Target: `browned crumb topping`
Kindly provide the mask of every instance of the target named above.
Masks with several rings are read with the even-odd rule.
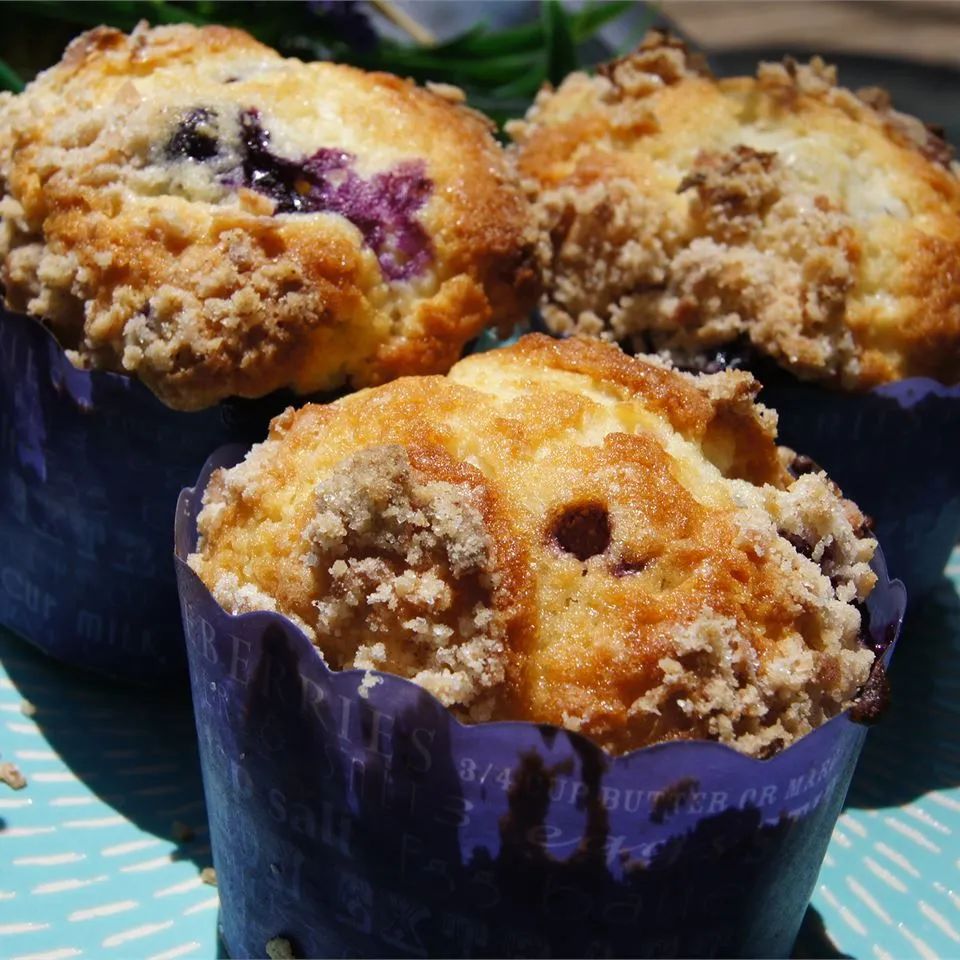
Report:
[[[366,449],[340,463],[317,487],[317,513],[303,532],[309,546],[306,562],[327,574],[327,592],[315,600],[317,633],[330,639],[325,645],[338,665],[383,670],[408,677],[432,692],[443,703],[482,710],[484,695],[504,681],[503,627],[490,600],[496,581],[491,566],[491,543],[478,502],[477,492],[467,485],[431,480],[411,467],[406,450],[399,445]]]
[[[15,764],[11,762],[4,762],[0,764],[0,782],[2,782],[14,790],[20,790],[27,786],[27,779]]]
[[[211,886],[217,886],[217,878],[215,869],[212,867],[206,867],[201,870],[200,876],[202,883]]]
[[[339,462],[316,487],[314,514],[303,531],[304,561],[316,580],[313,616],[304,619],[315,636],[322,637],[324,656],[334,668],[382,669],[410,678],[432,692],[443,704],[464,708],[478,720],[486,709],[485,696],[504,681],[504,626],[491,600],[498,581],[492,566],[492,543],[481,511],[480,494],[468,484],[432,479],[411,466],[405,447],[386,444],[363,450]],[[221,578],[213,592],[229,610],[275,608],[271,600],[257,602],[254,587],[238,587],[232,578]]]
[[[284,938],[276,937],[268,941],[265,946],[266,956],[272,960],[296,960],[290,941]]]

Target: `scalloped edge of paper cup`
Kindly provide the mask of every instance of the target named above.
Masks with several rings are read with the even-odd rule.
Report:
[[[176,533],[177,565],[225,942],[232,956],[261,956],[272,938],[288,940],[297,956],[337,955],[642,956],[786,955],[793,943],[866,732],[843,713],[770,758],[757,760],[714,741],[659,743],[615,758],[581,735],[547,725],[513,721],[463,725],[428,692],[407,679],[374,671],[330,671],[300,628],[276,612],[227,615],[184,561],[196,542],[196,514],[212,470],[238,462],[244,451],[236,445],[216,452],[178,503]],[[889,660],[903,617],[906,591],[898,581],[890,581],[878,552],[878,583],[868,602],[872,643]]]

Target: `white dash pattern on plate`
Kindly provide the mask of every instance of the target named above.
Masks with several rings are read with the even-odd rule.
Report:
[[[212,865],[189,703],[164,701],[141,691],[130,691],[59,667],[0,629],[0,705],[3,758],[14,759],[29,782],[15,794],[0,784],[0,956],[12,960],[69,960],[74,957],[212,957],[217,955],[216,909],[210,905],[212,890],[199,880],[200,869]],[[177,843],[173,821],[185,823],[196,840]],[[33,704],[37,712],[27,719],[20,712],[24,699]]]

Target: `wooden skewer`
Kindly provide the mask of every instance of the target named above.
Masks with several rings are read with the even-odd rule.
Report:
[[[370,0],[372,7],[385,18],[402,30],[416,42],[425,46],[431,46],[437,44],[437,39],[434,34],[397,5],[393,0]]]

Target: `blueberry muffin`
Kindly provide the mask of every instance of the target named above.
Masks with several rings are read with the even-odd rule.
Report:
[[[741,370],[694,376],[587,337],[558,340],[534,333],[512,346],[462,359],[446,376],[404,378],[327,404],[288,410],[272,422],[269,437],[236,466],[214,473],[204,495],[197,548],[188,561],[226,611],[278,610],[300,625],[330,667],[388,671],[420,683],[465,720],[526,719],[578,730],[617,752],[671,739],[708,738],[766,757],[845,709],[866,682],[875,654],[861,643],[861,605],[876,580],[869,566],[875,547],[860,513],[824,474],[775,444],[776,416],[753,400],[759,384]]]
[[[878,88],[855,93],[837,86],[835,70],[819,60],[761,64],[755,77],[716,79],[677,40],[651,33],[635,53],[602,67],[596,76],[574,73],[556,90],[544,89],[524,120],[511,125],[523,178],[536,207],[545,287],[541,313],[553,333],[578,332],[612,338],[642,351],[665,351],[683,363],[703,364],[715,354],[746,353],[772,360],[798,377],[855,390],[918,375],[950,384],[960,380],[960,185],[950,149],[936,132],[894,109]]]
[[[0,96],[0,262],[8,307],[46,321],[78,366],[135,374],[170,407],[196,410],[229,396],[254,397],[287,386],[301,393],[377,383],[402,374],[443,372],[458,358],[465,343],[489,325],[509,326],[537,297],[528,208],[486,120],[464,106],[454,88],[421,89],[407,80],[339,65],[285,59],[241,31],[217,27],[139,27],[130,35],[100,27],[74,40],[61,61],[16,96]]]

